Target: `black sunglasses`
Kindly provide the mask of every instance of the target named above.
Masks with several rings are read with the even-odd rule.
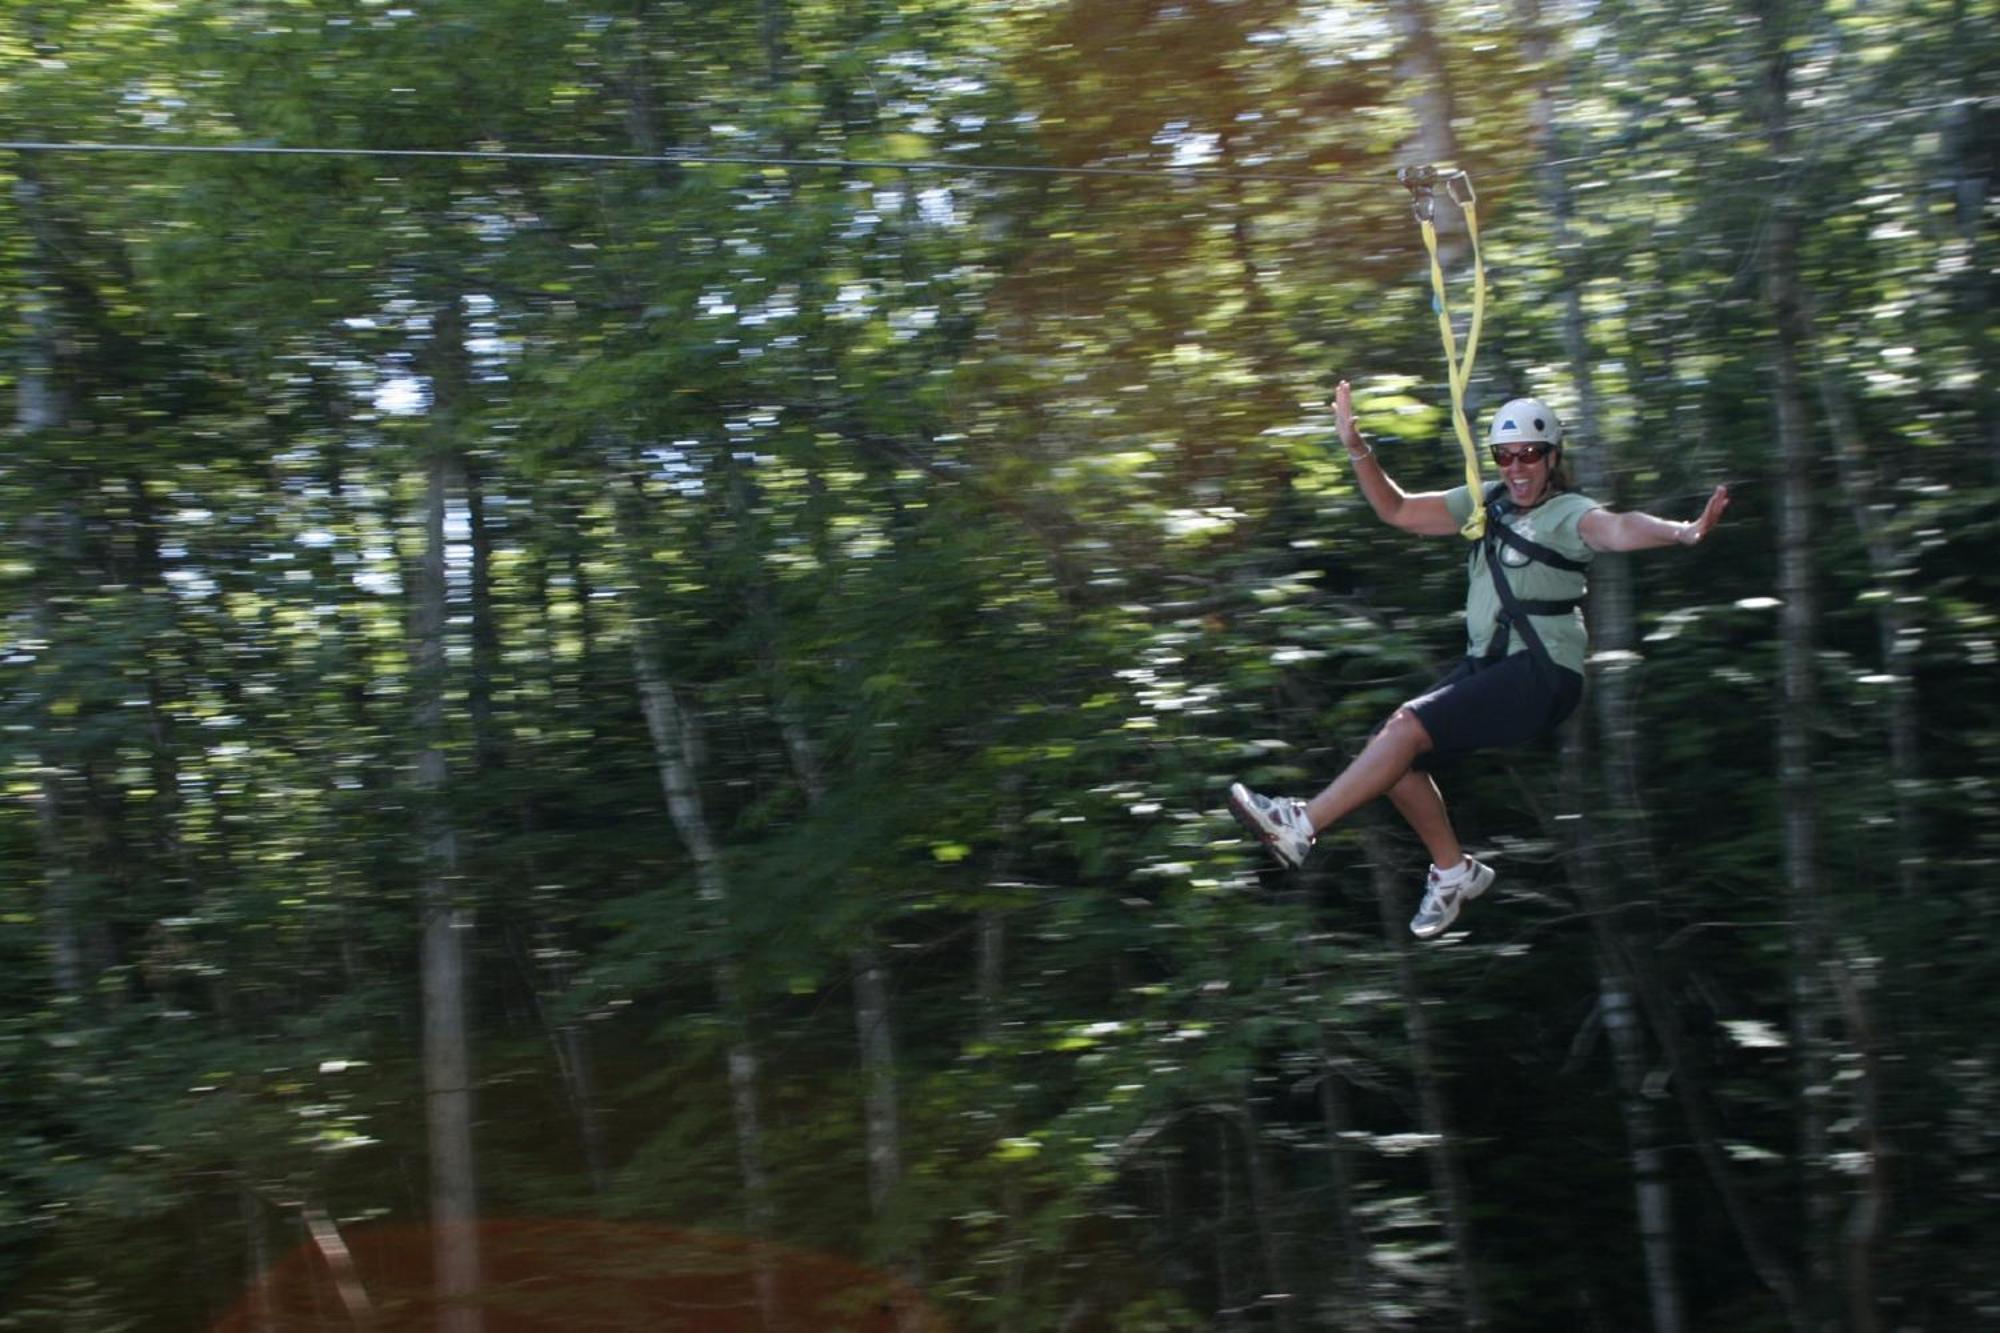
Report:
[[[1547,444],[1531,444],[1509,448],[1495,447],[1490,451],[1495,465],[1502,468],[1516,463],[1531,463],[1539,461],[1550,452],[1552,446]]]

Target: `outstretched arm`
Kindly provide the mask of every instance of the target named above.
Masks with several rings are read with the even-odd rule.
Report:
[[[1337,428],[1353,465],[1357,482],[1377,517],[1398,529],[1420,535],[1449,536],[1459,532],[1460,523],[1452,517],[1441,492],[1407,494],[1385,471],[1372,446],[1361,437],[1353,416],[1349,383],[1342,379],[1336,387],[1334,402]]]
[[[1719,485],[1711,495],[1701,515],[1691,523],[1667,520],[1639,511],[1615,512],[1604,509],[1593,510],[1582,518],[1579,528],[1583,540],[1595,552],[1617,552],[1653,549],[1674,545],[1692,546],[1701,542],[1720,519],[1729,502],[1727,488]]]

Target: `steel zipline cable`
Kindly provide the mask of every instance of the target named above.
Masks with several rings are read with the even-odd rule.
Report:
[[[734,155],[703,153],[625,154],[564,151],[294,147],[254,144],[228,145],[0,140],[0,151],[67,153],[345,157],[401,159],[514,161],[639,166],[738,166],[769,169],[890,170],[918,173],[964,173],[1143,178],[1178,177],[1193,179],[1253,181],[1289,184],[1381,184],[1376,178],[1331,173],[1295,174],[1221,170],[1173,165],[1131,168],[917,160],[869,160],[834,158],[782,158],[748,154]]]
[[[779,157],[692,152],[633,154],[551,150],[469,149],[404,149],[359,147],[38,140],[0,139],[0,150],[44,154],[125,154],[356,158],[399,160],[496,161],[631,166],[723,166],[789,170],[867,170],[921,173],[1237,181],[1301,186],[1334,184],[1376,187],[1394,183],[1395,167],[1385,167],[1382,175],[1327,172],[1235,170],[1172,164],[1130,167],[962,161],[934,159],[907,160]],[[2000,103],[1995,96],[1968,95],[1885,110],[1799,122],[1792,127],[1799,132],[1858,125],[1885,125],[1912,117],[1959,107]],[[1613,159],[1631,151],[1635,144],[1576,155],[1523,167],[1483,171],[1482,180],[1509,179],[1552,166],[1573,166]],[[1762,128],[1703,136],[1702,143],[1717,144],[1763,137]]]

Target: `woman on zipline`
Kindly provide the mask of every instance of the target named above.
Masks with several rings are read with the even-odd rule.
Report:
[[[1572,490],[1561,466],[1562,425],[1553,411],[1536,399],[1515,399],[1498,410],[1489,427],[1489,448],[1504,481],[1487,491],[1486,534],[1470,558],[1467,605],[1468,653],[1432,690],[1398,707],[1344,771],[1310,801],[1258,795],[1236,782],[1229,790],[1230,810],[1288,866],[1301,866],[1318,834],[1385,793],[1422,841],[1431,858],[1425,894],[1410,929],[1426,940],[1446,930],[1466,902],[1483,894],[1495,879],[1492,868],[1464,853],[1429,767],[1434,762],[1476,750],[1521,744],[1556,728],[1581,699],[1587,642],[1581,607],[1586,569],[1594,554],[1696,545],[1704,539],[1728,506],[1727,488],[1717,486],[1697,520],[1679,523],[1640,512],[1614,512]],[[1336,423],[1363,494],[1380,520],[1421,537],[1459,535],[1479,501],[1464,485],[1445,492],[1405,493],[1355,426],[1348,383],[1341,381],[1335,395]]]

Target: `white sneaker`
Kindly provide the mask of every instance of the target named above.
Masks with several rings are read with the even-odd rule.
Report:
[[[1295,868],[1301,866],[1315,841],[1315,834],[1305,813],[1304,802],[1295,799],[1266,797],[1250,791],[1239,782],[1229,787],[1228,800],[1231,811],[1244,827],[1264,842],[1283,864]]]
[[[1443,932],[1457,917],[1463,904],[1482,895],[1495,879],[1495,872],[1488,866],[1468,856],[1454,872],[1442,872],[1433,866],[1428,873],[1426,891],[1418,911],[1411,921],[1410,930],[1419,938],[1430,939]]]

